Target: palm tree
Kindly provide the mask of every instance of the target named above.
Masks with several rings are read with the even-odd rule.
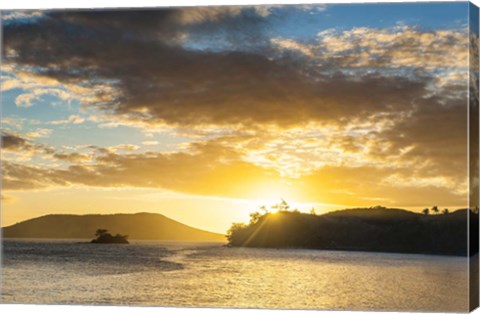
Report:
[[[438,206],[434,206],[431,208],[432,212],[436,213],[440,213],[439,212]]]
[[[448,214],[449,212],[448,208],[444,208],[443,212],[441,213],[445,214]]]
[[[422,213],[425,215],[429,215],[429,208],[424,208],[426,209],[423,209]]]

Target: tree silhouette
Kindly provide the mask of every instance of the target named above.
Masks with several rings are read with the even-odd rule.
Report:
[[[105,236],[108,232],[108,230],[106,229],[97,229],[95,233],[95,235],[97,238],[103,236]]]
[[[233,224],[227,234],[229,246],[276,248],[302,248],[332,250],[356,250],[382,252],[419,253],[466,256],[467,248],[465,237],[465,224],[468,218],[464,215],[452,215],[447,208],[438,208],[441,214],[433,215],[432,207],[428,207],[415,213],[400,209],[385,209],[374,211],[367,208],[357,208],[320,215],[314,215],[307,213],[296,214],[290,209],[274,215],[270,213],[261,216],[255,224]],[[473,228],[478,225],[478,219],[470,219]]]
[[[445,214],[448,214],[449,212],[448,208],[444,208],[443,212],[441,213]]]
[[[279,212],[283,212],[288,211],[290,207],[287,202],[283,199],[281,199],[281,202],[270,207],[273,209],[274,209]]]
[[[110,233],[109,234],[107,229],[98,229],[95,233],[96,239],[91,240],[91,243],[124,243],[128,244],[129,243],[127,239],[129,235],[125,235],[117,234],[113,237]]]
[[[435,213],[439,213],[439,211],[438,206],[433,206],[431,209],[431,211]]]
[[[262,218],[262,214],[260,212],[256,211],[254,212],[253,212],[249,214],[250,218],[250,224],[252,224],[252,225],[258,222],[260,218],[261,216]]]
[[[241,232],[243,229],[244,231],[247,226],[247,225],[243,223],[233,223],[232,225],[227,232],[226,236],[229,243],[235,243]]]
[[[265,214],[269,213],[269,210],[265,207],[267,206],[263,205],[258,208],[264,213],[262,214]]]
[[[250,218],[249,224],[252,225],[258,222],[261,218],[262,217],[268,214],[270,214],[270,212],[265,205],[261,205],[263,206],[260,206],[258,211],[253,212],[249,214]],[[277,212],[286,212],[290,209],[290,205],[283,199],[281,199],[280,203],[270,206],[271,209],[276,211]],[[293,212],[299,212],[296,208]]]

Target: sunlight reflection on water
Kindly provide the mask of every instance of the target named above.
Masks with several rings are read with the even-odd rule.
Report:
[[[5,240],[2,275],[2,303],[9,303],[148,305],[167,306],[314,309],[443,311],[467,311],[468,291],[467,258],[458,257],[332,251],[229,248],[213,244],[168,243],[140,241],[127,245],[95,245],[61,241],[23,241]]]

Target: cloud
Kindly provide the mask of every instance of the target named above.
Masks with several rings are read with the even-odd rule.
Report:
[[[190,25],[191,24],[200,24],[206,22],[217,22],[226,18],[232,17],[240,15],[245,8],[240,6],[222,6],[216,7],[207,7],[187,8],[182,10],[178,10],[177,18],[180,24]]]
[[[143,141],[142,144],[146,146],[154,146],[159,144],[159,142],[157,141]]]
[[[411,169],[397,169],[393,167],[380,169],[376,167],[325,167],[313,173],[302,178],[300,185],[304,199],[320,201],[327,203],[342,204],[346,206],[371,206],[375,204],[380,204],[388,206],[409,207],[417,207],[438,205],[443,206],[468,206],[467,193],[457,193],[452,187],[452,182],[447,178],[431,178],[429,182],[421,180],[412,173]],[[408,177],[408,181],[402,180]]]
[[[2,162],[2,186],[4,190],[25,190],[45,188],[53,186],[65,186],[67,183],[63,179],[57,177],[55,171],[51,169],[45,169],[38,167],[17,164],[6,161]]]
[[[61,89],[43,88],[33,88],[30,92],[22,94],[16,97],[15,104],[19,107],[26,107],[26,108],[30,107],[44,95],[51,95],[56,97],[62,100],[67,101],[71,100],[70,93]]]
[[[179,27],[172,16],[184,11],[167,11],[146,12],[112,11],[52,13],[37,23],[7,25],[4,32],[5,49],[15,53],[5,53],[7,62],[36,67],[43,75],[66,84],[74,83],[95,92],[97,101],[91,103],[106,112],[139,123],[182,125],[230,125],[234,124],[253,125],[261,123],[289,126],[307,121],[333,121],[368,115],[373,111],[405,111],[413,99],[422,97],[428,82],[427,78],[412,79],[400,76],[384,76],[377,73],[355,77],[337,73],[327,75],[315,72],[315,68],[306,70],[289,56],[272,58],[267,48],[256,52],[190,50],[171,42],[170,31]],[[141,35],[129,36],[127,31],[151,30]],[[31,94],[24,94],[21,103],[30,104]],[[73,36],[67,25],[77,30]],[[104,85],[110,85],[110,90],[105,94]]]
[[[32,69],[31,67],[18,64],[11,63],[1,65],[2,83],[2,92],[17,90],[22,91],[16,96],[14,101],[16,106],[20,107],[29,108],[44,101],[49,97],[59,100],[63,103],[69,104],[73,101],[77,101],[84,105],[101,102],[110,99],[106,94],[114,94],[110,86],[99,84],[96,85],[97,88],[101,88],[103,92],[97,92],[87,86],[80,84],[65,82],[61,82],[54,78],[50,77]],[[49,104],[55,104],[54,101]]]
[[[6,10],[2,12],[2,20],[8,22],[15,20],[31,20],[36,18],[40,18],[45,14],[41,11],[35,10],[20,10],[10,11]]]
[[[52,130],[50,129],[41,128],[43,129],[38,129],[34,131],[25,133],[24,136],[28,138],[39,138],[39,137],[43,138],[50,137],[51,133],[52,135]]]
[[[57,120],[51,121],[48,123],[54,125],[73,124],[81,124],[85,122],[86,120],[85,118],[78,115],[70,115],[67,119],[61,120]]]
[[[37,157],[45,160],[50,159],[51,155],[56,151],[52,146],[42,143],[37,143],[32,141],[32,137],[28,138],[26,135],[22,135],[8,131],[2,129],[1,136],[1,155],[2,161],[9,161],[20,162],[22,163],[31,161],[35,157]],[[40,135],[39,133],[33,132],[29,135]],[[2,169],[3,171],[3,164]]]
[[[318,41],[314,48],[331,57],[336,57],[340,65],[348,67],[388,67],[392,68],[407,67],[432,70],[439,68],[468,68],[468,35],[466,29],[456,30],[440,30],[424,31],[412,26],[403,26],[390,29],[379,29],[362,27],[344,31],[329,30],[318,33]]]
[[[78,163],[87,162],[92,160],[92,156],[91,155],[76,153],[54,153],[53,157],[59,160],[68,162],[73,163]]]
[[[140,147],[138,145],[128,144],[121,144],[112,147],[108,147],[113,151],[121,150],[128,151],[134,151],[139,149]]]
[[[37,153],[52,153],[53,149],[47,145],[38,143],[33,143],[29,140],[19,135],[6,131],[2,131],[1,140],[1,146],[3,150],[9,151],[17,153],[23,153],[31,155]],[[49,133],[41,130],[36,131],[38,132],[31,132],[30,137],[37,137],[42,134]]]
[[[456,202],[460,200],[466,175],[466,126],[468,34],[463,30],[423,30],[412,27],[397,27],[389,29],[359,28],[325,31],[309,42],[291,38],[269,38],[267,19],[281,18],[281,8],[258,9],[233,7],[124,11],[47,12],[30,23],[8,23],[4,30],[4,53],[7,66],[9,88],[23,88],[26,92],[17,99],[22,106],[32,105],[37,97],[58,92],[57,97],[81,101],[84,107],[98,109],[105,115],[86,118],[75,116],[51,124],[99,123],[99,127],[136,126],[147,130],[166,129],[199,142],[184,145],[183,150],[165,153],[123,154],[112,148],[98,148],[87,166],[80,164],[81,154],[58,151],[56,158],[71,163],[69,169],[22,168],[20,174],[31,174],[33,179],[15,179],[14,164],[9,165],[11,175],[6,179],[14,185],[37,186],[80,184],[99,186],[134,186],[167,188],[184,192],[242,196],[241,184],[260,182],[310,182],[326,189],[320,193],[326,199],[333,199],[342,193],[352,200],[362,197],[365,202],[384,197],[386,202],[405,197],[409,204],[419,204],[422,190],[429,196],[435,191]],[[27,142],[10,146],[10,150],[25,148],[35,144]],[[43,175],[51,176],[46,183],[40,179]],[[328,183],[337,188],[329,188],[320,182]],[[223,185],[210,185],[215,179]],[[352,191],[345,191],[346,185],[352,185]],[[403,179],[410,187],[400,184]]]
[[[299,42],[292,39],[273,38],[271,41],[277,47],[282,50],[286,50],[297,51],[306,56],[310,57],[314,57],[314,47],[310,46],[310,45]]]
[[[11,150],[20,150],[26,148],[28,149],[30,146],[26,139],[22,138],[22,137],[7,133],[8,132],[2,132],[2,149]]]
[[[424,100],[412,107],[415,115],[393,120],[389,116],[373,118],[345,126],[335,125],[326,128],[313,124],[287,130],[276,128],[262,130],[239,129],[228,135],[218,136],[209,140],[184,144],[178,147],[179,151],[133,153],[139,146],[128,144],[106,147],[75,147],[56,150],[13,133],[4,132],[2,148],[7,151],[29,155],[43,155],[68,164],[46,166],[20,165],[5,159],[11,169],[4,182],[4,189],[35,189],[59,186],[82,185],[113,187],[153,187],[173,190],[186,193],[216,195],[231,197],[259,197],[261,185],[288,186],[285,190],[294,191],[313,201],[330,201],[349,190],[343,201],[368,202],[381,199],[392,204],[397,200],[393,196],[402,195],[402,199],[410,204],[418,202],[399,193],[415,187],[423,191],[442,190],[446,198],[460,200],[466,193],[466,147],[464,137],[466,126],[463,121],[467,108],[460,103],[440,107],[434,98]],[[244,186],[258,186],[257,192],[252,192]],[[361,187],[365,193],[355,192],[355,186]],[[318,190],[309,190],[308,184],[316,186]],[[332,169],[345,169],[345,171],[335,170],[334,174],[329,175]],[[371,181],[367,175],[375,174]],[[366,183],[371,187],[365,191]]]
[[[20,118],[6,117],[2,117],[1,119],[1,123],[4,127],[5,126],[18,130],[22,129],[24,122],[25,119]]]
[[[389,167],[363,166],[353,167],[346,165],[326,166],[294,178],[283,178],[277,171],[265,168],[243,160],[242,153],[215,143],[193,143],[188,152],[166,153],[149,152],[142,154],[120,154],[109,151],[97,155],[93,163],[85,164],[83,158],[68,160],[75,163],[64,169],[43,168],[7,162],[4,163],[3,186],[5,190],[36,189],[72,186],[161,188],[194,195],[207,195],[238,198],[264,198],[266,191],[279,191],[295,195],[305,201],[338,204],[349,206],[371,206],[377,204],[392,206],[425,206],[425,201],[444,206],[461,206],[466,203],[467,194],[463,191],[455,188],[456,183],[450,176],[424,178],[421,173],[408,167],[400,168],[393,164]],[[77,157],[77,154],[70,154],[64,158]]]
[[[164,188],[187,193],[205,195],[242,196],[252,196],[257,192],[253,189],[247,191],[244,186],[254,186],[262,183],[275,181],[278,175],[273,172],[242,161],[236,154],[228,149],[214,145],[208,145],[200,144],[189,153],[184,152],[165,154],[151,152],[144,154],[130,154],[124,155],[108,152],[96,158],[96,162],[92,165],[74,164],[65,169],[49,169],[13,163],[5,161],[4,166],[3,186],[5,190],[32,189],[76,185],[81,185],[107,187],[123,187],[127,186]],[[64,158],[74,156],[70,154]]]

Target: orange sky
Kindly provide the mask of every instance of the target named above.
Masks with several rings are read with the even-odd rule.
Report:
[[[379,205],[417,210],[435,205],[451,209],[467,207],[467,103],[469,42],[476,46],[479,38],[466,27],[466,8],[460,4],[442,23],[421,25],[418,21],[405,22],[399,14],[395,23],[382,25],[360,19],[357,23],[339,20],[338,26],[323,24],[321,17],[335,11],[329,6],[196,8],[143,11],[59,12],[12,12],[6,15],[4,26],[4,62],[2,66],[2,226],[49,213],[76,213],[157,212],[192,226],[222,233],[235,221],[248,221],[248,213],[263,205],[271,206],[283,199],[306,213],[314,206],[318,213],[342,208]],[[284,27],[297,20],[296,33]],[[348,5],[336,9],[348,11]]]

